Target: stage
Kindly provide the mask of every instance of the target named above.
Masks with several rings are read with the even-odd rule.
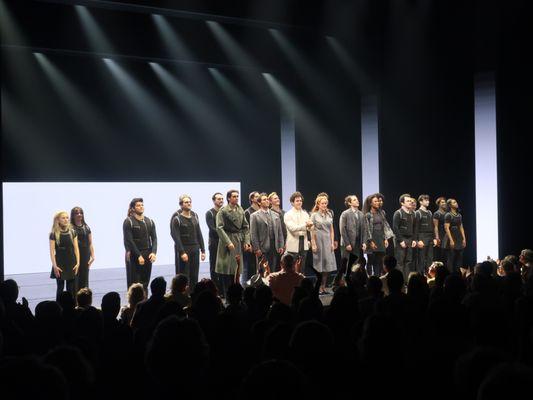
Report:
[[[23,296],[28,300],[30,309],[35,313],[35,307],[41,302],[47,300],[55,300],[56,283],[55,279],[50,279],[50,272],[45,273],[34,273],[6,275],[5,279],[14,279],[17,283],[19,287],[19,302],[21,302]],[[115,268],[95,269],[90,271],[89,281],[91,289],[93,293],[93,306],[100,308],[101,300],[104,295],[109,292],[115,291],[119,293],[121,297],[121,305],[127,304],[127,293],[125,267],[120,268]],[[153,267],[152,274],[152,279],[159,276],[163,276],[167,282],[167,290],[170,290],[170,286],[174,273],[175,265],[158,265]],[[209,278],[209,264],[205,262],[200,263],[199,280],[205,278]],[[320,296],[322,303],[326,306],[330,304],[332,295]]]

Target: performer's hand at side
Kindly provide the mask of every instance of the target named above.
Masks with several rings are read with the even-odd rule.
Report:
[[[244,251],[246,251],[251,252],[252,250],[252,248],[250,244],[245,244],[244,247]]]
[[[53,267],[54,274],[57,279],[60,279],[61,273],[64,271],[58,266],[54,266],[56,267]]]
[[[183,253],[180,257],[183,262],[188,262],[189,259],[187,253]]]
[[[204,261],[206,257],[206,255],[203,251],[201,254],[201,261]]]
[[[150,253],[149,255],[149,259],[151,263],[154,263],[156,260],[156,254],[154,253]]]
[[[229,243],[227,246],[227,247],[229,251],[233,251],[235,249],[235,245],[233,243]]]
[[[78,275],[79,268],[79,264],[76,264],[73,269],[75,275]]]
[[[144,265],[145,261],[145,260],[141,254],[138,258],[138,261],[139,265]]]

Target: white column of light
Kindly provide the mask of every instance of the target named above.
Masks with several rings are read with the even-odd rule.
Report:
[[[497,136],[496,113],[496,100],[495,77],[493,72],[479,73],[475,76],[474,110],[475,116],[475,165],[476,199],[476,226],[477,260],[482,261],[489,255],[494,259],[499,258],[498,227],[498,186],[497,163]]]
[[[378,116],[377,95],[368,95],[361,98],[361,125],[362,179],[362,199],[371,194],[379,192],[379,145]]]
[[[289,199],[292,193],[296,192],[296,160],[295,137],[295,121],[294,112],[286,107],[281,106],[281,111],[281,163],[282,185],[282,205],[285,210],[290,209],[290,203]]]

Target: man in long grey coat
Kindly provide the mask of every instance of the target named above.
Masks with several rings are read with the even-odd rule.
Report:
[[[276,263],[277,258],[275,253],[282,254],[284,250],[284,239],[281,221],[279,215],[269,209],[269,201],[266,193],[261,193],[259,199],[260,209],[250,216],[250,232],[252,248],[256,257],[260,258],[264,256],[270,265],[270,270],[274,272],[278,270]]]
[[[229,190],[226,196],[228,204],[220,209],[216,217],[216,228],[219,238],[217,253],[216,268],[215,266],[216,273],[220,275],[223,292],[224,296],[228,288],[232,283],[237,267],[236,255],[240,257],[241,266],[243,251],[247,251],[251,250],[250,241],[249,225],[245,217],[243,208],[238,204],[239,198],[239,192],[235,190]]]
[[[334,286],[338,285],[341,281],[344,273],[349,273],[352,265],[363,258],[363,252],[366,246],[365,239],[367,235],[366,228],[366,222],[363,214],[359,209],[359,201],[356,195],[350,195],[345,198],[345,204],[348,208],[341,214],[340,219],[339,226],[341,238],[341,268],[334,281]]]

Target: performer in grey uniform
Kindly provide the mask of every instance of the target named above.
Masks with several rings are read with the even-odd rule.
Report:
[[[383,267],[383,260],[386,250],[389,245],[389,240],[394,237],[392,230],[386,218],[384,210],[382,210],[383,198],[381,194],[374,194],[367,197],[364,204],[363,211],[366,221],[366,237],[363,239],[366,244],[366,252],[368,256],[367,269],[368,274],[380,277]]]
[[[401,206],[400,209],[396,210],[393,216],[393,223],[392,228],[395,236],[394,240],[395,248],[394,250],[398,269],[403,273],[405,282],[409,281],[408,280],[409,273],[414,270],[412,263],[413,259],[413,248],[416,247],[414,224],[414,212],[412,211],[411,200],[411,195],[407,194],[400,195],[399,201]]]
[[[216,227],[219,238],[219,242],[217,251],[216,272],[220,277],[224,296],[231,284],[237,268],[237,263],[236,256],[242,257],[243,251],[251,251],[249,226],[244,214],[243,208],[238,204],[239,198],[239,192],[236,190],[229,190],[226,195],[228,204],[220,209],[216,217]]]
[[[209,239],[208,243],[209,255],[210,273],[211,279],[215,284],[220,295],[224,296],[218,275],[215,270],[216,264],[216,260],[219,238],[216,229],[216,216],[218,212],[223,205],[224,201],[221,193],[218,192],[212,195],[213,207],[204,214],[209,231]]]
[[[313,266],[315,270],[322,273],[322,280],[320,290],[320,294],[327,294],[326,287],[328,273],[336,270],[336,262],[334,252],[335,249],[333,223],[333,217],[331,213],[328,209],[328,199],[324,196],[317,196],[311,217],[314,227],[311,234],[311,242],[313,254]]]
[[[175,244],[175,270],[176,274],[183,274],[188,277],[189,287],[193,290],[198,281],[200,260],[205,261],[205,249],[203,237],[200,227],[198,215],[191,209],[192,205],[192,198],[188,195],[180,195],[179,202],[180,209],[172,215],[170,225],[171,235]]]
[[[428,195],[423,194],[418,197],[419,208],[415,213],[415,235],[417,243],[418,255],[417,259],[416,270],[423,275],[426,272],[433,261],[433,249],[437,243],[434,229],[432,212],[427,207],[429,206],[430,200]]]
[[[281,255],[284,251],[284,240],[281,221],[277,213],[269,209],[269,201],[266,193],[261,193],[259,199],[260,210],[250,215],[250,235],[252,247],[255,255],[258,259],[264,257],[268,263],[272,272],[276,272],[278,268],[276,255]]]
[[[446,233],[444,227],[444,217],[448,211],[446,197],[439,197],[435,202],[438,208],[437,210],[433,215],[433,222],[435,237],[437,241],[437,245],[434,252],[434,260],[436,261],[443,262],[446,266],[446,254],[445,249],[443,246],[443,242],[445,239]]]
[[[241,271],[241,284],[244,284],[248,280],[255,274],[257,270],[256,259],[255,255],[250,251],[246,251],[243,255],[243,271]],[[250,206],[244,211],[246,220],[248,223],[250,227],[251,215],[259,210],[259,191],[252,191],[249,195],[249,202]]]
[[[345,199],[346,210],[341,213],[339,225],[341,240],[341,267],[334,281],[334,286],[338,286],[342,281],[345,273],[349,275],[352,265],[363,257],[363,252],[366,248],[365,237],[367,236],[366,229],[367,226],[365,220],[364,215],[359,209],[360,204],[356,195],[348,195]]]

